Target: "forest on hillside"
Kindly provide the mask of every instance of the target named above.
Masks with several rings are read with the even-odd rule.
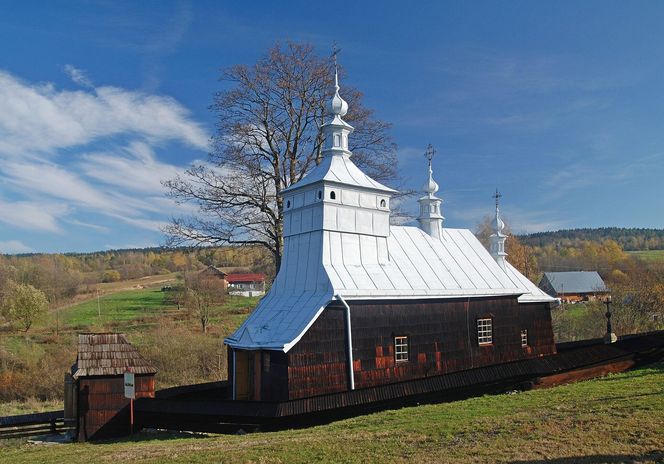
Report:
[[[243,272],[261,272],[272,278],[274,273],[271,258],[261,247],[249,246],[227,247],[185,248],[172,249],[158,248],[127,250],[113,250],[89,253],[0,255],[0,295],[5,295],[12,284],[29,285],[42,292],[48,300],[51,307],[63,304],[80,294],[91,293],[95,291],[97,284],[126,280],[168,273],[200,270],[210,265]]]
[[[664,250],[664,229],[603,227],[604,228],[586,228],[570,229],[521,235],[519,239],[524,245],[540,247],[551,245],[558,247],[578,246],[585,241],[601,242],[607,240],[614,240],[624,251],[655,250]]]

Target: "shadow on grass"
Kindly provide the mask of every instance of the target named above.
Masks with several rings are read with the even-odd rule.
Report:
[[[144,430],[132,435],[118,438],[108,439],[89,441],[90,444],[97,445],[127,443],[134,443],[150,441],[167,441],[186,438],[189,439],[194,439],[209,438],[211,434],[191,432],[183,432],[160,430],[153,431],[149,430]]]
[[[660,451],[654,451],[640,455],[606,455],[584,456],[580,456],[560,458],[535,460],[529,460],[511,461],[511,464],[587,464],[620,463],[642,463],[651,462],[660,463],[664,462],[664,452]]]

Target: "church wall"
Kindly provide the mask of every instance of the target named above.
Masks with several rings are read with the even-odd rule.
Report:
[[[491,298],[444,300],[424,300],[381,302],[370,301],[350,302],[353,337],[353,351],[356,388],[366,387],[435,375],[555,353],[550,314],[547,304],[518,304],[515,297]],[[288,354],[289,395],[291,399],[344,390],[348,389],[344,311],[330,305]],[[477,337],[477,318],[491,318],[493,323],[493,344],[480,347]],[[394,336],[408,336],[408,361],[396,362],[394,350]],[[521,332],[524,328],[528,333],[528,347],[521,347]]]

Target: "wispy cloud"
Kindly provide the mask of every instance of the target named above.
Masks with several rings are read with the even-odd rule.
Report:
[[[196,149],[205,150],[208,145],[208,138],[202,126],[193,120],[189,111],[175,100],[166,96],[152,95],[109,86],[77,91],[57,90],[50,84],[29,84],[6,72],[0,71],[0,155],[24,157],[28,153],[47,155],[55,154],[59,149],[78,146],[120,135],[132,135],[147,142],[180,141]]]
[[[0,241],[0,253],[12,254],[23,253],[29,253],[34,251],[34,250],[18,240],[9,240],[7,241]]]
[[[4,199],[0,199],[0,221],[15,228],[54,233],[63,233],[62,223],[88,228],[100,233],[110,233],[108,226],[94,223],[93,217],[104,217],[119,221],[132,227],[157,232],[163,227],[168,217],[181,207],[165,198],[161,181],[182,173],[186,167],[172,165],[159,159],[156,150],[176,142],[178,150],[199,155],[207,151],[208,138],[202,125],[193,119],[187,109],[172,98],[108,86],[94,87],[91,79],[80,69],[69,65],[64,68],[72,80],[84,88],[76,91],[60,90],[49,84],[35,84],[24,81],[6,72],[0,71],[0,182],[3,186]]]
[[[153,150],[148,144],[141,142],[132,142],[127,146],[113,152],[92,153],[83,155],[80,166],[85,175],[98,181],[106,184],[152,194],[163,194],[164,190],[160,180],[174,178],[181,170],[172,165],[158,161]]]
[[[69,208],[65,205],[48,201],[35,202],[27,201],[10,201],[0,200],[0,221],[8,226],[21,229],[43,231],[55,233],[61,233],[62,230],[58,224],[57,218],[69,212]]]
[[[93,83],[84,71],[73,66],[74,65],[66,64],[63,68],[65,72],[70,78],[73,82],[84,87],[90,88],[94,87]]]
[[[555,200],[575,191],[596,185],[609,183],[627,182],[638,179],[647,173],[656,170],[662,170],[664,166],[664,153],[655,153],[630,159],[614,160],[610,162],[597,156],[590,156],[582,161],[578,161],[570,165],[566,169],[555,173],[544,180],[544,184],[547,188],[546,199]]]

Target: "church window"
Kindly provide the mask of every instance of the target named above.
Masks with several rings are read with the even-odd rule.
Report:
[[[340,145],[340,136],[339,134],[335,134],[334,139],[334,145],[335,147],[339,147]]]
[[[331,191],[330,194],[330,199],[334,200],[335,198],[336,200],[336,193],[333,191]]]
[[[386,201],[383,199],[381,199],[380,203],[380,207],[386,207]]]
[[[322,191],[319,190],[317,194],[317,196],[319,200],[322,199]]]
[[[291,204],[290,200],[288,200],[286,204],[286,208],[290,208]]]
[[[408,362],[408,336],[394,336],[394,344],[395,362]]]
[[[482,318],[477,320],[477,327],[478,345],[489,345],[493,343],[492,332],[492,318]]]

